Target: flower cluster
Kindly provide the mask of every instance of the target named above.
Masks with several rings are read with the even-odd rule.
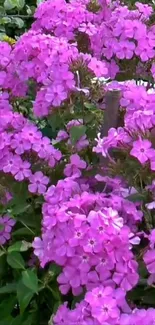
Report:
[[[154,115],[155,93],[146,90],[145,86],[138,86],[134,83],[127,83],[122,90],[122,96],[120,102],[122,109],[125,109],[124,126],[117,129],[113,128],[109,130],[108,136],[102,139],[99,134],[97,142],[97,145],[94,149],[95,152],[100,153],[105,157],[108,155],[109,149],[114,148],[120,149],[123,152],[129,154],[133,157],[137,159],[143,166],[149,165],[151,170],[154,171],[155,169],[155,164],[154,160],[155,152],[154,145],[152,142],[152,138],[154,133],[154,129],[155,123]]]
[[[110,285],[114,287],[120,286],[124,291],[130,290],[138,282],[137,264],[131,251],[132,245],[139,244],[140,239],[136,234],[136,223],[141,220],[142,214],[136,209],[135,205],[122,197],[112,193],[110,197],[98,193],[94,194],[88,191],[82,191],[82,187],[75,178],[80,176],[80,171],[78,167],[84,168],[85,164],[76,154],[70,157],[72,164],[76,158],[76,162],[75,169],[73,178],[67,178],[63,181],[59,181],[57,185],[50,187],[45,195],[46,203],[43,205],[42,240],[36,237],[33,244],[35,254],[39,257],[42,267],[48,262],[54,262],[62,266],[62,272],[57,279],[60,285],[60,290],[65,295],[71,288],[74,295],[79,295],[84,285],[88,290],[99,285]],[[70,165],[66,167],[65,173],[70,174]]]
[[[35,89],[33,109],[36,116],[43,116],[47,115],[55,108],[60,106],[70,97],[72,93],[80,91],[81,86],[80,81],[76,81],[76,76],[78,69],[73,73],[73,68],[76,63],[80,66],[84,66],[90,79],[94,76],[100,77],[107,74],[107,68],[105,63],[101,62],[89,55],[80,54],[75,43],[70,44],[68,40],[62,37],[58,38],[54,36],[38,33],[40,32],[29,31],[28,33],[24,34],[16,44],[15,48],[10,52],[10,60],[7,65],[4,72],[1,72],[1,85],[4,89],[11,90],[12,96],[21,97],[25,97],[28,95],[31,88]],[[11,47],[8,45],[4,54],[8,60],[8,50]]]
[[[152,325],[155,319],[155,311],[152,307],[147,310],[143,309],[135,309],[131,310],[127,303],[125,299],[125,294],[123,290],[119,289],[114,289],[110,287],[106,286],[107,287],[100,286],[87,293],[83,301],[76,305],[75,309],[71,310],[68,309],[66,304],[62,305],[58,310],[56,315],[53,320],[55,325],[65,325],[69,324],[70,325],[106,325],[110,324],[111,325],[135,325],[139,324]]]
[[[138,2],[132,8],[107,0],[94,1],[84,0],[48,0],[39,5],[35,14],[35,21],[30,30],[26,33],[12,46],[4,42],[0,42],[0,103],[0,183],[4,190],[1,200],[2,206],[6,204],[14,194],[10,185],[15,182],[23,182],[30,194],[28,200],[33,203],[33,209],[40,213],[42,204],[42,215],[41,232],[37,227],[37,234],[33,241],[33,250],[32,257],[26,265],[37,267],[39,259],[42,268],[51,263],[60,266],[61,271],[56,278],[62,295],[80,296],[84,299],[71,310],[66,303],[60,307],[53,319],[55,325],[135,325],[139,324],[150,325],[155,324],[155,309],[135,309],[128,297],[129,292],[141,283],[140,263],[145,264],[148,272],[145,279],[149,287],[155,282],[155,236],[153,215],[155,207],[155,181],[154,177],[155,165],[155,93],[151,86],[155,75],[155,28],[151,24],[152,6],[142,4]],[[93,111],[93,115],[96,124],[94,108],[99,96],[105,94],[108,89],[116,89],[120,91],[120,115],[124,118],[122,127],[112,128],[103,139],[99,133],[96,145],[91,152],[92,139],[86,118],[87,112]],[[0,218],[0,244],[3,245],[10,237],[11,230],[16,222],[3,212]],[[56,139],[51,140],[42,134],[41,122],[46,127],[50,125],[52,133],[54,128],[57,134]],[[124,80],[135,78],[137,82],[127,81],[122,84],[117,81],[113,81],[106,85],[97,78]],[[56,127],[52,119],[54,114],[65,120]],[[140,75],[149,81],[146,87],[137,83]],[[44,279],[43,288],[49,289],[48,280]],[[103,155],[106,160],[100,159],[94,153]],[[34,231],[25,223],[32,236]],[[27,114],[21,114],[24,104]],[[26,217],[29,212],[26,201]],[[42,195],[40,202],[37,195]],[[47,119],[39,119],[47,115]],[[5,211],[10,212],[8,206]]]
[[[118,3],[111,4],[106,1],[101,1],[100,6],[96,8],[95,3],[89,6],[89,1],[72,1],[67,4],[64,0],[56,1],[49,1],[45,4],[41,4],[35,13],[36,21],[33,26],[34,30],[41,30],[53,34],[58,37],[65,37],[71,41],[77,41],[78,47],[84,51],[85,48],[81,42],[88,44],[87,51],[93,51],[93,55],[97,58],[100,59],[104,57],[108,64],[108,76],[114,78],[121,67],[121,65],[118,60],[137,58],[141,61],[145,62],[153,59],[155,54],[155,49],[154,44],[155,38],[154,27],[150,27],[147,23],[153,11],[152,7],[148,5],[143,5],[137,1],[135,9],[130,9],[126,6],[119,5]],[[137,65],[137,60],[132,63]],[[132,68],[134,73],[136,66]],[[51,12],[53,13],[51,18]]]
[[[82,68],[87,79],[87,94],[88,96],[90,86],[88,80],[90,81],[92,77],[109,77],[114,78],[118,73],[122,74],[124,69],[121,62],[133,59],[131,69],[133,77],[137,71],[137,60],[151,64],[155,54],[155,33],[153,27],[148,26],[147,22],[152,12],[152,6],[141,6],[138,2],[135,10],[130,10],[125,6],[108,7],[104,6],[98,7],[98,11],[89,8],[89,1],[72,1],[67,4],[65,0],[53,1],[48,0],[40,5],[35,13],[36,21],[30,31],[22,36],[12,50],[10,45],[3,42],[0,44],[4,54],[0,58],[0,66],[2,70],[0,73],[0,86],[7,90],[11,91],[12,95],[16,97],[27,97],[33,87],[34,90],[33,99],[33,108],[36,116],[45,116],[52,112],[57,108],[65,105],[71,96],[83,89],[83,85],[77,76]],[[151,71],[154,75],[154,65],[152,65]],[[124,71],[127,72],[127,66]],[[103,14],[107,10],[107,14]]]
[[[0,146],[0,170],[2,174],[2,179],[5,174],[10,175],[17,181],[21,181],[26,180],[30,183],[29,187],[29,191],[33,193],[37,193],[42,194],[46,191],[46,187],[49,182],[49,178],[45,176],[42,171],[38,171],[38,167],[42,164],[42,160],[48,166],[53,168],[57,162],[61,159],[61,152],[53,147],[50,142],[49,138],[43,136],[41,132],[37,128],[34,124],[27,119],[21,114],[14,112],[9,102],[8,93],[1,93],[0,102],[0,129],[1,133]]]
[[[75,309],[70,312],[65,304],[60,307],[54,319],[54,324],[58,325],[63,324],[67,325],[80,324],[84,325],[85,324],[91,324],[95,325],[104,324],[118,324],[118,321],[120,321],[122,311],[126,312],[130,312],[130,309],[127,304],[125,300],[125,292],[120,289],[113,289],[112,287],[108,287],[99,286],[92,290],[87,293],[84,299],[81,303],[77,304]]]

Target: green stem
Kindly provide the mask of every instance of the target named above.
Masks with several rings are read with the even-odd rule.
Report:
[[[34,236],[35,234],[35,232],[30,228],[22,221],[20,221]]]
[[[30,16],[26,15],[21,15],[17,14],[15,15],[10,15],[6,14],[8,15],[0,15],[0,18],[5,18],[6,17],[13,18],[17,18],[26,19],[33,18],[33,15],[28,15]]]

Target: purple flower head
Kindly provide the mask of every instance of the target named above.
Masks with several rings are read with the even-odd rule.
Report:
[[[79,176],[81,176],[81,172],[80,169],[85,169],[86,167],[86,162],[83,160],[79,158],[81,157],[77,154],[74,154],[70,156],[70,164],[67,164],[64,170],[64,174],[68,177],[69,177],[75,174]]]
[[[109,296],[105,297],[104,297],[100,299],[99,300],[97,305],[97,302],[93,308],[92,306],[92,313],[93,317],[97,319],[102,325],[103,322],[103,325],[105,321],[109,322],[112,318],[113,321],[114,319],[116,320],[119,318],[120,312],[119,308],[117,307],[117,303],[115,299]]]
[[[30,177],[30,185],[28,187],[29,191],[32,193],[44,194],[46,191],[47,185],[49,182],[49,178],[42,173],[42,172],[39,171],[37,172]]]
[[[45,100],[49,103],[50,103],[54,106],[56,106],[56,107],[61,105],[62,101],[63,101],[67,98],[67,94],[63,86],[59,85],[55,85],[55,86],[47,88],[47,91],[45,96]]]
[[[95,58],[92,58],[89,64],[88,63],[88,68],[93,71],[96,77],[102,77],[106,75],[107,75],[108,71],[106,66],[105,63],[100,61]]]
[[[5,71],[0,71],[0,86],[2,87],[4,84],[6,77],[7,76]]]
[[[151,249],[153,250],[148,250],[145,254],[143,258],[146,265],[147,269],[149,273],[154,274],[155,272],[155,249]]]
[[[151,230],[148,238],[149,238],[150,243],[150,247],[152,250],[155,246],[155,229],[154,229],[152,230]]]
[[[52,147],[50,143],[50,139],[46,137],[41,138],[43,139],[38,139],[33,145],[32,149],[36,152],[37,152],[38,156],[43,159],[43,158],[47,158],[49,155],[51,151],[51,147]]]
[[[130,42],[126,40],[127,41],[122,41],[118,44],[116,54],[119,59],[130,59],[132,58],[134,53],[135,45],[133,42]]]
[[[21,181],[25,179],[26,178],[30,178],[32,173],[31,172],[30,167],[31,167],[30,163],[26,161],[22,161],[22,158],[21,160],[19,156],[19,159],[15,161],[15,163],[12,170],[12,175],[13,173],[14,177],[17,181]]]
[[[10,217],[6,215],[7,216],[0,217],[0,245],[6,244],[4,243],[9,240],[11,236],[11,232],[13,227],[15,224],[15,220]]]
[[[35,143],[38,139],[41,139],[42,135],[43,134],[39,131],[38,130],[36,126],[34,125],[26,125],[22,130],[21,138],[22,136],[22,138],[27,140],[27,141],[29,140],[31,144]]]
[[[15,134],[11,142],[11,146],[15,151],[15,153],[20,155],[24,153],[26,151],[30,150],[31,148],[31,144],[29,140],[27,139],[22,139],[21,134],[22,133],[16,133],[18,134]]]
[[[137,272],[137,268],[138,266],[136,262],[131,260],[127,263],[117,263],[116,268],[116,270],[113,276],[113,279],[116,284],[124,290],[127,291],[131,290],[137,283],[139,278],[139,276]]]
[[[42,259],[44,256],[44,246],[43,242],[39,237],[35,237],[33,242],[32,245],[32,246],[34,250],[34,254],[40,259]]]
[[[135,157],[139,160],[141,164],[143,164],[147,162],[149,158],[153,157],[155,153],[154,149],[151,148],[152,145],[150,141],[145,139],[144,140],[140,138],[139,139],[139,140],[133,142],[133,147],[131,151],[130,152],[131,155]]]
[[[73,120],[69,121],[67,125],[66,126],[68,132],[72,127],[77,126],[83,125],[83,120],[81,119],[77,119],[79,120]]]
[[[150,7],[149,5],[138,2],[135,3],[137,4],[135,4],[141,14],[143,14],[144,18],[149,18],[152,13],[153,9],[151,5]]]
[[[153,201],[147,204],[146,203],[146,207],[150,210],[155,209],[155,201]]]
[[[60,130],[57,135],[56,139],[53,141],[56,143],[63,141],[67,139],[68,139],[69,136],[67,132],[63,130]]]

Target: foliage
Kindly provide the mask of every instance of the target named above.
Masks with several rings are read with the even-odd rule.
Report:
[[[154,229],[155,189],[154,173],[155,169],[154,128],[155,124],[154,113],[155,95],[154,91],[155,65],[155,30],[153,20],[153,6],[136,3],[127,7],[121,2],[104,0],[96,1],[82,0],[67,2],[60,0],[49,0],[39,4],[32,19],[33,9],[37,4],[19,0],[5,0],[1,7],[3,17],[1,21],[7,35],[16,38],[15,42],[4,38],[0,43],[0,179],[0,325],[52,325],[101,325],[136,325],[141,324],[152,325],[155,319],[154,296],[155,270],[155,233]],[[118,89],[120,96],[119,114],[123,120],[123,125],[109,130],[108,134],[103,138],[101,134],[104,115],[107,111],[105,106],[107,93]],[[146,81],[144,86],[140,80]],[[18,28],[13,30],[15,24]]]
[[[30,1],[24,0],[0,0],[0,39],[3,40],[3,39],[7,41],[13,45],[16,40],[21,34],[25,32],[25,30],[29,29],[33,21],[33,15],[37,6],[38,5],[43,1],[37,0],[28,0]]]

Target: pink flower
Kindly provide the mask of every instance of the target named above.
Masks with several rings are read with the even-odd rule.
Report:
[[[137,269],[137,264],[135,261],[131,261],[127,263],[120,263],[122,262],[117,263],[116,267],[116,271],[114,272],[113,279],[116,284],[120,287],[126,291],[128,291],[130,290],[137,284],[139,277],[136,271]]]
[[[10,217],[6,215],[7,216],[0,217],[0,245],[6,244],[4,243],[9,240],[11,236],[11,232],[13,227],[15,224],[15,220]]]
[[[60,289],[62,293],[62,294],[66,294],[69,290],[71,286],[73,291],[74,295],[78,295],[80,294],[82,290],[81,285],[81,280],[80,273],[76,271],[73,267],[69,266],[66,266],[64,269],[63,273],[62,273],[58,276],[57,280],[60,285]]]
[[[63,130],[60,130],[57,135],[56,140],[55,138],[54,143],[57,143],[65,140],[68,139],[69,136],[67,132]]]
[[[46,191],[47,184],[49,183],[49,178],[45,176],[44,175],[42,172],[39,171],[37,172],[30,177],[30,182],[31,182],[29,186],[28,187],[29,191],[32,193],[44,194]]]
[[[120,314],[120,311],[118,307],[117,308],[117,303],[115,299],[109,296],[105,296],[107,297],[101,297],[98,301],[93,307],[92,305],[92,314],[101,324],[107,321],[107,322],[111,320],[116,319],[117,320]]]
[[[154,248],[155,244],[155,229],[154,229],[150,231],[149,238],[150,244],[150,248]]]
[[[43,134],[39,131],[38,130],[36,126],[34,125],[26,125],[22,130],[21,135],[22,139],[24,139],[28,141],[29,140],[31,144],[35,143],[38,139],[41,139],[42,135]]]
[[[55,86],[48,88],[45,96],[46,101],[50,103],[54,106],[60,106],[63,100],[65,100],[67,98],[67,94],[64,88],[62,87],[64,86],[59,85],[55,85]]]
[[[70,156],[70,164],[67,164],[64,170],[64,174],[69,177],[70,176],[74,175],[75,174],[79,176],[81,175],[81,173],[80,169],[85,169],[86,167],[86,162],[83,160],[79,158],[81,157],[77,154],[74,154]]]
[[[7,76],[5,71],[0,71],[0,86],[2,87],[6,78],[6,76]]]
[[[43,257],[44,253],[44,249],[43,242],[39,237],[35,237],[33,242],[32,245],[34,249],[34,253],[37,257],[41,259]]]
[[[141,60],[144,62],[148,61],[148,60],[153,58],[155,54],[155,50],[148,44],[148,41],[146,41],[143,39],[140,41],[139,42],[137,48],[135,50],[135,54],[140,56]]]
[[[147,28],[146,30],[146,25],[136,19],[134,20],[128,20],[128,18],[125,22],[125,30],[124,30],[126,37],[133,38],[135,38],[137,40],[143,38],[146,34]]]
[[[107,74],[108,72],[107,68],[104,62],[102,60],[102,62],[96,59],[97,58],[92,58],[89,64],[88,63],[88,68],[93,71],[96,76],[97,77],[101,77]]]
[[[76,143],[76,145],[75,145],[78,152],[82,150],[88,146],[89,145],[89,141],[86,136],[87,135],[82,136]]]
[[[146,265],[147,269],[149,273],[154,274],[155,272],[155,249],[151,249],[153,250],[148,250],[144,256],[143,258]]]
[[[155,201],[153,201],[147,204],[146,203],[146,207],[150,210],[155,209]]]
[[[130,152],[131,155],[135,157],[139,160],[141,164],[143,164],[147,162],[149,158],[153,157],[155,154],[155,150],[151,148],[152,145],[150,141],[145,139],[144,140],[140,138],[139,139],[139,140],[133,142],[133,147],[131,151]]]
[[[32,174],[30,169],[30,165],[31,166],[29,162],[25,161],[23,161],[19,159],[16,164],[16,161],[15,164],[13,168],[13,171],[12,172],[14,176],[17,181],[21,181],[25,179],[26,178],[30,178],[31,174]]]
[[[126,40],[125,41],[121,41],[118,45],[116,52],[116,56],[120,59],[130,59],[132,58],[134,53],[135,45],[133,42],[130,42]]]
[[[41,138],[43,139],[39,139],[33,144],[32,149],[36,152],[37,152],[39,157],[41,158],[45,158],[48,157],[49,153],[50,155],[51,148],[50,139],[46,137]]]
[[[90,36],[94,35],[95,33],[96,35],[97,29],[92,23],[89,23],[85,24],[87,23],[82,23],[79,28],[78,30],[89,35]]]
[[[11,154],[9,155],[8,156],[4,158],[3,167],[4,168],[2,168],[5,173],[10,173],[14,175],[16,172],[16,165],[17,167],[20,162],[21,164],[21,160],[20,157],[16,155]]]
[[[24,153],[26,151],[30,149],[31,149],[31,144],[29,140],[27,139],[23,139],[22,140],[21,135],[22,134],[18,133],[16,134],[15,134],[11,142],[11,146],[14,150],[15,148],[15,153],[20,155]]]

